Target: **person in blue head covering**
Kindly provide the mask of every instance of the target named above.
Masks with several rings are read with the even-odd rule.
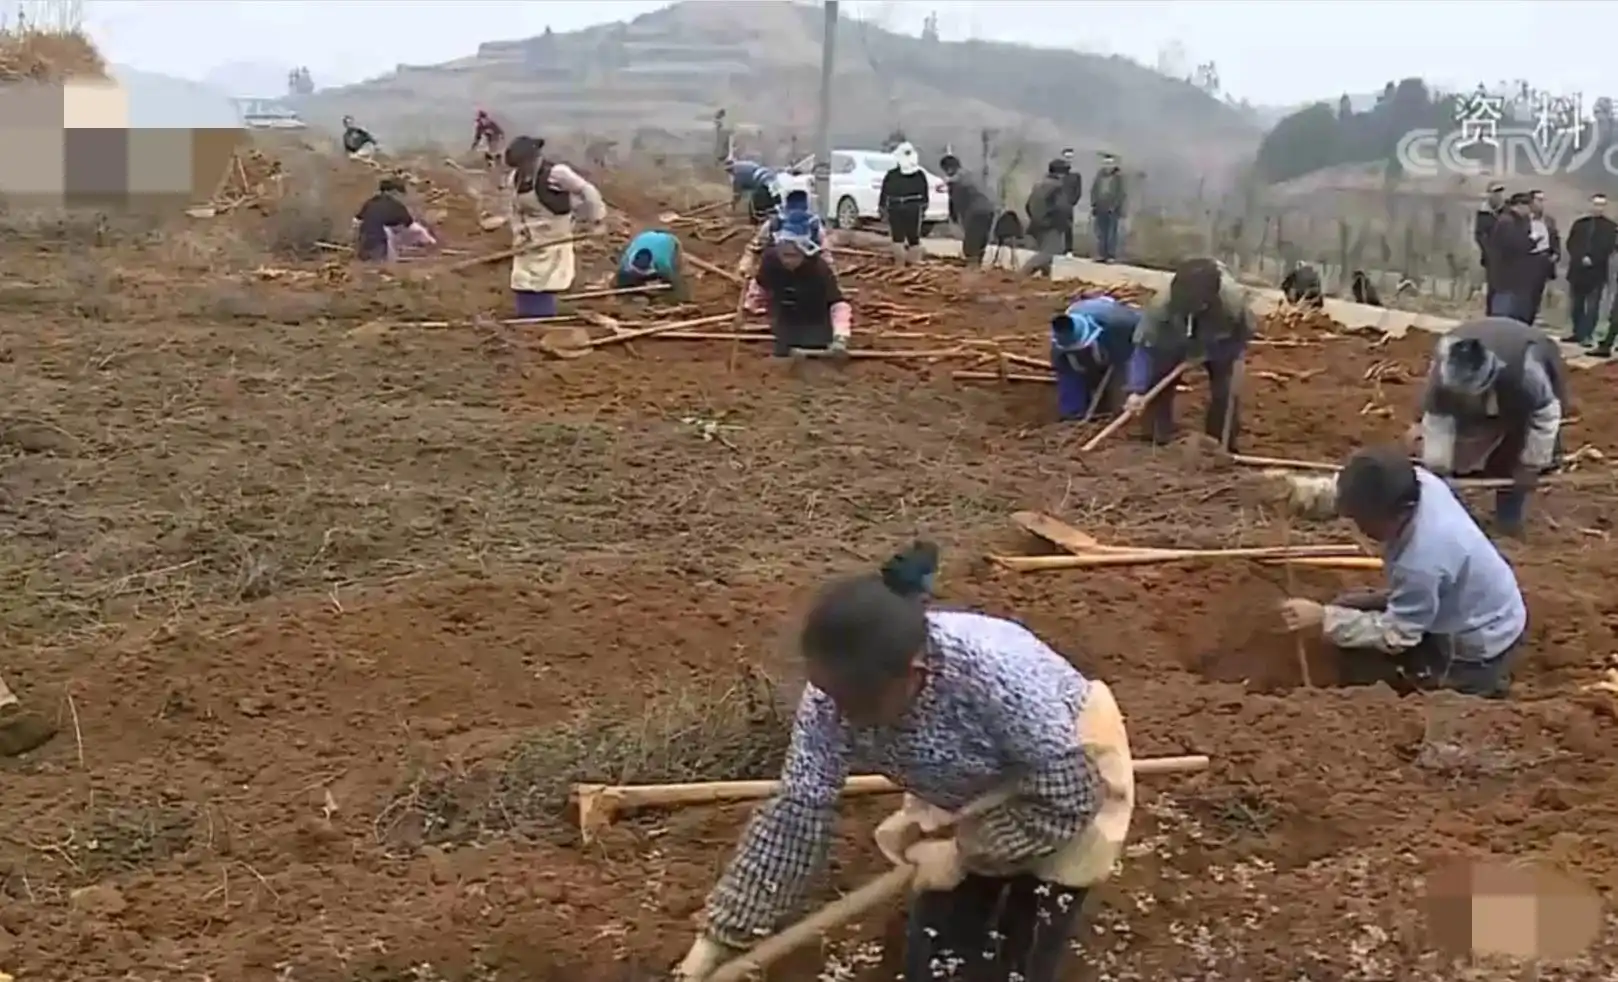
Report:
[[[751,313],[769,315],[774,342],[774,355],[788,358],[794,349],[826,350],[836,354],[846,354],[852,326],[852,309],[842,293],[835,272],[824,257],[816,233],[818,218],[809,212],[790,212],[783,214],[771,245],[763,251],[744,298],[744,309]]]
[[[683,275],[682,251],[678,237],[665,229],[649,229],[641,232],[632,239],[621,255],[614,284],[618,288],[629,288],[656,283],[665,283],[671,288],[657,295],[679,302],[684,302],[688,295]]]
[[[733,204],[738,209],[745,204],[749,214],[756,221],[760,219],[756,214],[761,192],[769,201],[768,207],[773,207],[773,191],[771,187],[775,174],[774,170],[758,162],[746,160],[731,160],[726,162],[725,169],[732,182]]]
[[[831,263],[832,259],[826,238],[822,218],[813,213],[808,192],[801,189],[791,191],[785,198],[780,210],[761,224],[739,263],[737,273],[744,277],[751,275],[759,257],[773,242],[789,220],[812,239],[824,261]]]
[[[1121,410],[1128,365],[1133,349],[1133,337],[1141,315],[1139,311],[1110,297],[1092,297],[1075,301],[1051,320],[1051,364],[1057,378],[1058,415],[1063,420],[1085,419],[1094,401],[1097,414],[1110,414]]]

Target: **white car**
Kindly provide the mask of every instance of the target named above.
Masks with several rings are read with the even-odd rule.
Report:
[[[854,229],[865,223],[875,223],[883,219],[879,206],[879,192],[886,173],[896,165],[897,159],[892,153],[864,150],[835,150],[832,154],[830,181],[830,201],[820,205],[821,214],[837,228]],[[948,223],[949,216],[947,183],[940,177],[924,169],[930,187],[929,202],[923,218],[923,235],[929,234],[933,225]],[[798,163],[793,169],[805,176],[812,171],[814,160],[812,156]]]

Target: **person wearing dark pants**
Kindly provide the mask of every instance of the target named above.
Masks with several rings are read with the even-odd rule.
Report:
[[[1055,257],[1065,253],[1071,234],[1073,209],[1076,203],[1070,165],[1063,159],[1050,162],[1046,175],[1031,190],[1025,205],[1029,218],[1028,231],[1035,241],[1035,253],[1021,266],[1020,275],[1051,274]]]
[[[1618,225],[1605,215],[1607,196],[1597,193],[1590,198],[1590,212],[1573,222],[1567,237],[1568,269],[1567,275],[1572,319],[1572,332],[1567,340],[1580,345],[1592,345],[1601,312],[1601,305],[1614,251],[1618,248]]]
[[[1529,291],[1530,308],[1525,319],[1527,323],[1534,324],[1537,320],[1548,284],[1556,279],[1562,255],[1562,241],[1554,217],[1545,210],[1545,197],[1542,191],[1534,190],[1529,193],[1529,233],[1533,243],[1532,254],[1536,260],[1537,281]]]
[[[1530,324],[1537,311],[1536,299],[1543,291],[1545,280],[1545,256],[1537,254],[1529,213],[1531,197],[1528,193],[1513,194],[1490,228],[1486,269],[1489,291],[1487,316],[1512,318]]]
[[[922,257],[920,244],[921,230],[931,193],[928,175],[920,166],[916,151],[910,143],[903,143],[893,151],[897,163],[884,175],[879,192],[879,209],[887,218],[895,259],[899,265],[920,262]]]
[[[769,316],[776,357],[790,357],[795,349],[827,351],[840,357],[847,354],[854,314],[840,287],[835,271],[826,261],[809,227],[810,214],[794,213],[783,216],[783,224],[775,234],[773,244],[760,255],[758,265],[747,285],[743,300],[744,311]]]
[[[995,206],[974,177],[962,167],[960,160],[954,154],[945,154],[939,162],[947,183],[950,217],[962,230],[962,255],[969,269],[980,266],[986,253],[995,217]]]
[[[1336,510],[1382,547],[1387,589],[1341,595],[1326,605],[1303,597],[1286,598],[1280,609],[1290,631],[1317,630],[1336,651],[1340,681],[1346,685],[1388,684],[1401,694],[1434,689],[1448,689],[1485,698],[1504,698],[1528,621],[1527,608],[1514,572],[1443,478],[1412,463],[1403,447],[1379,447],[1355,452],[1338,474],[1335,491]]]
[[[1127,731],[1112,692],[1014,621],[930,605],[931,575],[924,564],[889,564],[883,571],[833,581],[816,597],[797,635],[807,683],[800,699],[778,794],[756,812],[706,905],[705,928],[675,972],[677,982],[702,982],[719,964],[765,937],[802,905],[828,858],[842,787],[854,761],[870,765],[906,789],[900,807],[875,830],[876,846],[889,861],[911,867],[912,904],[904,961],[906,982],[933,982],[946,976],[1007,982],[1055,982],[1087,891],[1108,878],[1123,849],[1135,795]]]
[[[1511,479],[1512,485],[1496,493],[1496,522],[1502,534],[1522,534],[1528,500],[1541,475],[1557,464],[1560,425],[1569,408],[1566,368],[1558,345],[1540,329],[1509,318],[1484,318],[1459,325],[1439,338],[1422,398],[1422,415],[1417,428],[1425,467],[1441,476],[1474,476]]]
[[[1239,434],[1239,408],[1235,390],[1237,367],[1254,332],[1246,291],[1226,276],[1215,260],[1202,258],[1181,263],[1165,292],[1142,312],[1129,365],[1125,412],[1145,415],[1149,439],[1160,445],[1171,441],[1174,435],[1174,386],[1156,396],[1148,407],[1143,395],[1183,362],[1204,364],[1210,383],[1209,403],[1205,418],[1205,432],[1233,453]]]
[[[1127,199],[1124,178],[1115,156],[1103,153],[1101,166],[1091,183],[1091,214],[1099,260],[1105,263],[1112,263],[1117,259],[1120,246],[1120,230]]]
[[[1101,296],[1081,299],[1071,304],[1051,321],[1051,366],[1056,378],[1058,417],[1063,420],[1087,419],[1091,413],[1110,415],[1120,410],[1124,400],[1125,381],[1140,315],[1139,311],[1110,297]]]

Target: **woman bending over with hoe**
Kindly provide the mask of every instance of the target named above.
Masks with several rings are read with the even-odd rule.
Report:
[[[1109,875],[1126,835],[1135,796],[1131,758],[1122,718],[1108,686],[1086,677],[1024,627],[992,616],[925,608],[937,556],[924,545],[890,561],[882,572],[838,580],[822,590],[801,628],[799,641],[809,680],[797,711],[780,793],[756,813],[706,907],[707,925],[678,969],[680,979],[696,982],[774,931],[781,920],[795,913],[827,857],[840,789],[855,762],[905,787],[903,806],[876,828],[876,844],[891,861],[915,866],[904,969],[908,982],[931,981],[939,964],[957,966],[965,979],[1053,982],[1087,889]],[[956,821],[956,811],[988,794],[1010,792],[1002,804]],[[954,822],[954,837],[927,837]]]

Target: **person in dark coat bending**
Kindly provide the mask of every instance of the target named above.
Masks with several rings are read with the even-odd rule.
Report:
[[[960,160],[954,154],[945,154],[940,161],[940,168],[947,181],[950,219],[961,227],[962,235],[962,255],[970,269],[980,266],[987,249],[995,217],[995,206],[974,177],[962,167]]]
[[[1073,185],[1070,179],[1071,167],[1064,159],[1051,161],[1046,174],[1034,187],[1026,200],[1026,210],[1029,218],[1028,233],[1035,241],[1035,252],[1020,269],[1020,275],[1051,274],[1054,258],[1064,252],[1066,239],[1071,236],[1072,213],[1077,201],[1072,197]]]
[[[1590,212],[1576,220],[1570,228],[1566,244],[1569,263],[1567,272],[1572,322],[1572,332],[1567,340],[1584,346],[1592,343],[1600,315],[1602,298],[1611,266],[1611,258],[1618,245],[1618,225],[1606,216],[1607,197],[1598,193],[1590,198]]]
[[[1126,413],[1145,413],[1152,442],[1162,444],[1173,440],[1174,386],[1156,396],[1150,407],[1144,403],[1144,394],[1182,362],[1203,363],[1210,381],[1210,397],[1205,419],[1205,432],[1233,452],[1239,429],[1238,401],[1234,389],[1236,368],[1255,332],[1247,294],[1212,258],[1197,258],[1179,264],[1168,287],[1143,312],[1138,325],[1127,378]]]
[[[1311,264],[1299,262],[1281,281],[1281,290],[1288,303],[1310,307],[1318,309],[1323,307],[1323,295],[1321,281],[1318,271]]]
[[[1558,345],[1542,330],[1514,319],[1490,317],[1464,323],[1438,339],[1423,397],[1419,433],[1423,463],[1440,476],[1476,476],[1513,479],[1513,486],[1496,493],[1496,521],[1506,534],[1522,533],[1528,499],[1541,474],[1555,467],[1560,426],[1568,408],[1567,372]]]

